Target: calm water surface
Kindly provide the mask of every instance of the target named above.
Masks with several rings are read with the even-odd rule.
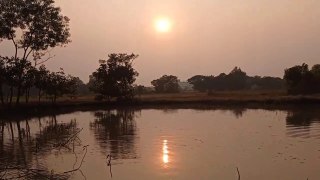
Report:
[[[20,178],[25,179],[117,179],[217,179],[238,180],[237,167],[241,175],[241,179],[250,180],[267,180],[274,179],[285,180],[320,179],[320,111],[314,108],[305,109],[283,110],[255,110],[251,109],[213,110],[181,109],[145,109],[134,111],[129,109],[115,110],[103,110],[88,112],[76,112],[68,114],[20,119],[15,119],[10,123],[6,121],[0,121],[0,173],[0,179]],[[74,172],[63,173],[74,169]]]

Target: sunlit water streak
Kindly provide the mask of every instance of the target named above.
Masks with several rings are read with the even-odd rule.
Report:
[[[170,163],[169,159],[169,155],[168,144],[168,140],[163,140],[162,155],[163,167],[168,168],[169,166],[169,161]]]

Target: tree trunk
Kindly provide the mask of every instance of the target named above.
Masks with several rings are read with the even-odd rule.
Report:
[[[41,89],[39,89],[38,94],[38,101],[40,104],[41,100]]]
[[[30,88],[28,88],[30,87],[26,88],[26,93],[25,91],[26,96],[25,94],[26,99],[26,103],[30,102],[29,101],[30,95]]]
[[[54,104],[56,104],[57,95],[55,93],[54,98]]]
[[[13,86],[11,86],[10,89],[10,99],[9,104],[11,105],[12,104],[13,94]]]
[[[0,96],[1,104],[4,105],[4,100],[3,93],[2,84],[0,84]]]
[[[17,97],[16,101],[16,105],[18,105],[20,101],[21,89],[21,85],[19,85],[17,89],[17,95],[16,99]]]

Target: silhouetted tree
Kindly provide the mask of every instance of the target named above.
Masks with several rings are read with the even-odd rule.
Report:
[[[61,15],[61,11],[59,7],[54,7],[54,0],[38,0],[34,1],[28,0],[9,0],[7,1],[1,1],[0,6],[0,40],[7,40],[12,41],[15,51],[13,58],[14,63],[17,63],[13,67],[18,68],[14,70],[16,78],[17,99],[16,102],[18,105],[23,85],[23,73],[27,67],[23,65],[28,65],[27,61],[29,61],[29,56],[33,55],[34,64],[35,66],[44,62],[51,58],[50,56],[44,60],[41,59],[49,52],[48,49],[53,48],[57,46],[61,46],[70,42],[69,38],[70,36],[68,24],[69,24],[69,19],[65,16]],[[19,39],[17,39],[17,35],[21,35]],[[19,49],[23,52],[18,53]],[[19,54],[23,55],[18,58]]]
[[[2,105],[4,105],[4,99],[3,86],[5,82],[6,70],[5,63],[6,63],[4,59],[0,57],[0,100]]]
[[[121,99],[131,99],[133,96],[133,84],[138,76],[138,72],[133,68],[132,64],[134,59],[135,59],[139,56],[134,54],[127,55],[129,54],[110,54],[108,59],[105,63],[101,63],[99,68],[89,76],[90,80],[88,84],[91,91],[92,91],[109,100],[114,97]]]
[[[70,91],[69,87],[70,83],[63,70],[62,68],[61,71],[57,72],[51,72],[48,76],[46,89],[46,93],[51,96],[53,104],[54,103],[56,103],[56,100],[57,98],[62,96]]]
[[[252,77],[248,77],[247,81],[247,85],[249,89],[252,89],[257,90],[255,89],[264,90],[277,90],[284,89],[285,85],[285,81],[283,79],[276,77],[271,77],[267,76],[265,77],[256,76]]]
[[[307,64],[303,64],[300,66],[295,66],[285,70],[284,79],[286,80],[287,90],[289,94],[307,94],[318,93],[320,92],[320,88],[319,83],[320,83],[319,72],[319,65],[312,66],[314,67],[310,71]]]
[[[134,93],[135,95],[139,95],[139,96],[143,94],[146,94],[151,92],[150,89],[142,85],[136,85],[138,86],[134,86]]]
[[[228,84],[227,85],[226,89],[231,90],[241,90],[246,88],[246,81],[247,77],[246,73],[242,71],[239,67],[236,67],[226,76]]]
[[[26,71],[25,75],[23,77],[23,87],[25,92],[26,102],[27,103],[29,102],[30,92],[31,86],[32,88],[35,84],[36,79],[37,69],[30,64],[27,68]]]
[[[209,91],[207,92],[214,91],[236,90],[253,89],[269,89],[267,90],[274,89],[272,90],[279,89],[284,89],[284,80],[280,78],[272,77],[263,77],[257,76],[251,77],[246,75],[246,73],[242,71],[239,67],[235,67],[229,74],[222,73],[215,77],[213,76],[209,76],[197,75],[190,78],[188,82],[193,85],[194,90],[202,92]]]
[[[179,80],[176,76],[170,75],[165,75],[157,79],[152,81],[151,84],[155,87],[155,91],[159,93],[174,93],[179,92]]]
[[[46,89],[48,85],[49,72],[44,65],[41,65],[37,71],[35,73],[35,86],[38,90],[38,100],[40,103],[42,95],[42,94]]]
[[[79,88],[80,86],[84,86],[84,84],[80,79],[79,77],[74,77],[70,75],[68,75],[66,81],[67,81],[66,84],[67,89],[66,90],[66,94],[69,94],[70,97],[73,97],[79,95]]]
[[[210,84],[213,82],[209,81],[213,79],[213,77],[211,76],[205,76],[201,75],[197,75],[192,77],[187,80],[188,82],[189,83],[193,85],[193,89],[201,92],[204,92],[210,89]]]

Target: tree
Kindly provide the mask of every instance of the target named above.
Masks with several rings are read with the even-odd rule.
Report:
[[[317,79],[320,79],[320,64],[316,64],[312,67],[311,72]]]
[[[46,91],[49,76],[49,72],[44,65],[41,65],[37,71],[35,73],[35,84],[34,84],[35,86],[38,90],[38,100],[40,103],[42,95],[42,94],[45,89]]]
[[[29,101],[30,93],[31,86],[32,87],[35,85],[37,70],[35,67],[31,66],[31,63],[27,66],[26,71],[23,77],[23,88],[25,92],[26,103],[30,102]]]
[[[110,54],[107,61],[100,64],[99,68],[89,76],[90,80],[88,84],[91,91],[92,91],[109,100],[114,97],[121,99],[131,99],[133,96],[133,84],[138,76],[138,72],[133,68],[132,64],[134,59],[138,58],[138,55],[132,54]]]
[[[29,56],[32,55],[34,62],[34,66],[41,64],[53,57],[49,55],[48,59],[41,59],[51,51],[49,49],[57,46],[61,46],[70,42],[69,37],[70,37],[69,28],[69,18],[61,14],[61,9],[54,6],[55,0],[8,0],[6,1],[1,1],[0,6],[0,40],[7,40],[12,42],[15,50],[13,58],[20,66],[13,66],[21,68],[13,71],[17,73],[23,73],[26,67],[20,65],[27,65],[25,61],[30,61]],[[18,104],[21,93],[23,74],[17,74],[18,78],[17,83],[17,99],[16,103]],[[20,38],[16,37],[21,34]],[[21,53],[17,52],[21,49]],[[21,57],[17,57],[21,54]]]
[[[142,94],[146,94],[151,92],[149,88],[142,85],[138,85],[134,86],[134,94],[137,95],[141,96]]]
[[[179,92],[179,80],[176,76],[170,75],[165,75],[157,79],[152,81],[151,84],[155,87],[155,91],[159,93],[174,93]]]
[[[1,58],[0,56],[0,100],[2,105],[4,105],[4,98],[3,87],[5,80],[6,72],[5,63],[6,63],[4,58]]]
[[[315,65],[311,70],[309,70],[308,65],[304,63],[300,66],[295,66],[285,70],[284,78],[286,81],[287,89],[289,94],[306,94],[319,93],[320,91],[319,82],[320,84],[319,71],[319,65]]]
[[[193,89],[201,92],[204,92],[208,90],[210,85],[208,84],[210,83],[209,80],[210,78],[207,76],[199,75],[197,75],[192,77],[187,80],[188,82],[189,83],[193,85]]]
[[[12,41],[15,48],[15,59],[18,56],[17,51],[21,48],[23,56],[21,60],[26,60],[32,54],[34,56],[36,65],[42,62],[37,62],[48,49],[63,45],[70,42],[69,37],[70,37],[69,28],[69,18],[61,14],[61,9],[54,6],[55,0],[9,0],[7,1],[1,1],[0,8],[0,39]],[[22,33],[19,39],[15,38],[22,32]]]
[[[67,81],[67,79],[63,70],[62,70],[58,72],[51,72],[48,76],[46,89],[46,93],[51,96],[52,100],[52,103],[56,103],[56,99],[59,97],[63,96],[67,91],[68,86]]]
[[[85,84],[81,81],[79,77],[75,77],[70,75],[68,75],[66,81],[67,85],[66,94],[69,94],[70,97],[74,97],[78,95],[79,95],[79,88],[84,86],[85,88]]]
[[[246,81],[247,77],[246,73],[241,70],[241,68],[237,67],[236,67],[226,76],[227,80],[228,83],[226,88],[229,90],[240,90],[245,89],[246,85]]]

